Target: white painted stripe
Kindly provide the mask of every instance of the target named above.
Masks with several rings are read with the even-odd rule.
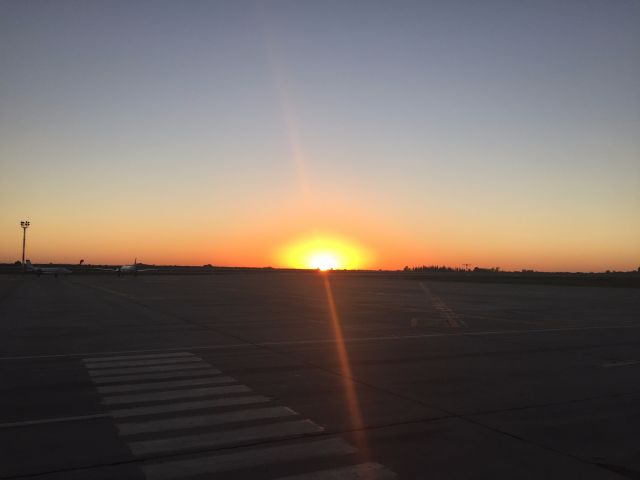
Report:
[[[172,381],[163,381],[150,383],[115,385],[97,387],[97,391],[102,394],[130,392],[178,388],[183,387],[227,383],[238,383],[234,378],[227,376],[218,376],[216,377],[202,378]]]
[[[119,395],[107,396],[102,399],[101,403],[107,405],[113,405],[140,402],[148,402],[169,400],[194,397],[221,395],[235,393],[245,393],[251,391],[249,388],[243,385],[226,386],[192,389],[164,391],[123,395]]]
[[[257,408],[246,410],[237,410],[223,413],[193,416],[186,416],[174,417],[166,419],[132,423],[117,424],[117,427],[121,435],[132,435],[136,434],[176,430],[208,426],[222,425],[229,423],[239,422],[262,419],[270,419],[297,415],[298,413],[287,407],[280,407],[273,407]]]
[[[206,376],[217,375],[222,374],[219,370],[211,368],[206,368],[208,369],[165,372],[155,372],[140,374],[113,376],[108,376],[96,377],[92,379],[95,384],[108,384],[135,381],[139,381],[163,379],[175,379]]]
[[[107,368],[130,367],[160,365],[167,365],[189,363],[202,362],[201,358],[195,357],[179,358],[170,358],[154,359],[138,360],[118,361],[108,362],[86,363],[85,366],[89,369],[94,369],[92,370]]]
[[[209,399],[187,402],[174,402],[166,404],[110,410],[109,415],[115,418],[123,418],[137,416],[153,415],[165,413],[180,412],[184,412],[204,409],[209,410],[222,407],[247,405],[268,402],[271,398],[259,396],[228,397],[215,399]]]
[[[251,449],[245,448],[236,452],[170,461],[142,464],[140,467],[143,471],[147,480],[169,480],[207,474],[213,474],[232,471],[242,468],[248,468],[290,462],[302,461],[310,459],[352,454],[356,452],[355,448],[344,441],[336,438],[307,441],[290,444]]]
[[[216,448],[226,446],[234,446],[244,442],[291,437],[320,432],[324,429],[309,420],[286,422],[255,426],[245,428],[193,435],[183,436],[161,439],[129,442],[128,445],[133,454],[138,456],[166,452],[172,452],[198,448]]]
[[[57,417],[45,419],[33,420],[16,422],[8,423],[4,423],[0,424],[0,429],[6,428],[23,427],[34,425],[78,421],[90,420],[102,418],[108,418],[111,416],[107,414],[93,414],[89,415],[80,416],[64,417]]]
[[[138,373],[160,372],[185,370],[200,369],[208,367],[210,366],[202,361],[198,363],[193,363],[182,365],[159,366],[134,367],[97,370],[89,370],[88,372],[91,377],[111,375],[122,375]]]
[[[324,470],[297,475],[282,477],[277,480],[392,480],[397,478],[397,475],[380,464],[372,462],[368,462],[362,464],[354,465],[342,468]]]
[[[115,356],[107,357],[100,357],[86,358],[82,361],[86,363],[103,362],[129,360],[151,359],[156,358],[183,357],[191,357],[195,354],[188,352],[171,352],[169,353],[148,354],[136,355]]]

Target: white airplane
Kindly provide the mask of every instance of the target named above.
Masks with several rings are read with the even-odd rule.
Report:
[[[59,275],[67,275],[73,273],[70,269],[62,267],[45,267],[34,265],[29,261],[31,260],[26,260],[25,265],[27,272],[34,273],[39,276],[44,274],[45,275],[53,275],[55,278]]]
[[[136,275],[140,273],[159,270],[157,269],[140,269],[136,258],[133,264],[120,266],[113,269],[104,269],[100,268],[99,270],[115,272],[118,276],[126,274],[131,274]]]

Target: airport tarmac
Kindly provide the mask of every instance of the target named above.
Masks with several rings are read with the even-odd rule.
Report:
[[[254,272],[212,275],[141,275],[137,276],[79,275],[64,278],[0,275],[0,478],[77,479],[336,479],[640,479],[640,289],[449,282],[376,274]]]

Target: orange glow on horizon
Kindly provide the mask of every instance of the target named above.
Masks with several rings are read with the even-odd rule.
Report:
[[[441,265],[460,268],[464,262],[479,267],[498,267],[502,270],[574,271],[595,272],[608,270],[625,271],[635,270],[639,267],[632,254],[636,243],[633,231],[616,241],[603,230],[591,233],[576,229],[584,238],[578,243],[567,234],[554,236],[549,232],[527,235],[496,228],[495,232],[476,226],[459,225],[455,228],[438,230],[434,228],[414,229],[382,219],[373,227],[365,216],[323,215],[321,210],[284,212],[279,218],[270,207],[260,211],[260,217],[253,222],[249,212],[236,216],[208,218],[202,223],[181,230],[182,220],[171,218],[161,223],[158,217],[144,216],[136,224],[133,213],[124,213],[105,220],[101,215],[91,216],[88,211],[82,229],[77,229],[77,212],[67,218],[45,211],[28,216],[31,222],[26,241],[26,256],[35,264],[56,263],[76,264],[83,258],[86,264],[102,264],[121,265],[133,262],[135,257],[145,264],[241,267],[275,267],[316,269],[312,258],[324,252],[335,259],[334,269],[376,269],[401,270],[404,266]],[[3,224],[14,226],[0,231],[0,262],[13,263],[21,257],[22,235],[18,218],[10,218],[7,212],[0,215]],[[324,229],[314,236],[315,224],[331,225],[332,230]],[[337,209],[343,200],[330,206]],[[330,232],[341,232],[338,237]]]
[[[278,263],[290,268],[329,270],[336,269],[358,269],[367,268],[371,260],[371,255],[366,249],[344,239],[326,236],[316,236],[316,237],[299,240],[281,249],[278,255]]]

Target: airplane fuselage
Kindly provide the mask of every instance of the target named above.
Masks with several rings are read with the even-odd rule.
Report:
[[[137,266],[138,265],[135,264],[131,265],[124,265],[118,268],[118,275],[125,274],[136,274],[137,272]]]
[[[55,278],[59,275],[67,275],[72,273],[72,270],[62,267],[48,267],[30,266],[27,268],[27,272],[34,273],[39,276],[42,275],[53,275]]]

